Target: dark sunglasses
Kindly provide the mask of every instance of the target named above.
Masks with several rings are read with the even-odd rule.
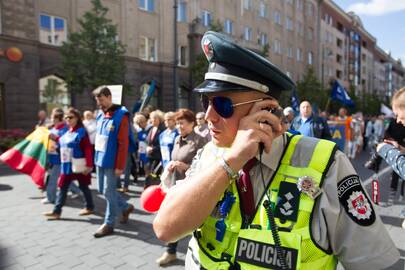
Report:
[[[231,99],[227,97],[220,96],[216,96],[210,99],[207,95],[201,95],[201,100],[202,106],[206,112],[210,104],[211,105],[212,105],[215,110],[221,117],[225,118],[229,118],[233,115],[234,109],[234,107],[257,102],[264,100],[264,98],[257,99],[249,101],[233,104]]]
[[[67,120],[69,120],[75,118],[74,116],[65,116],[64,118]]]

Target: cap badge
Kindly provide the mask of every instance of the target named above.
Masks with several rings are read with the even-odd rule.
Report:
[[[320,189],[312,178],[308,176],[303,176],[298,179],[297,186],[300,192],[301,192],[307,195],[313,199],[314,199],[322,193],[321,189]]]
[[[214,54],[214,52],[211,41],[207,38],[204,38],[203,43],[203,50],[205,55],[208,60],[209,61],[210,61]]]

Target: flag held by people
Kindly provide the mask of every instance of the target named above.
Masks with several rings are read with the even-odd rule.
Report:
[[[23,173],[31,176],[34,183],[43,189],[44,185],[44,179],[46,170],[47,150],[49,139],[49,130],[45,127],[39,127],[20,142],[5,152],[0,156],[0,160],[7,164],[12,168]]]
[[[333,85],[332,91],[331,94],[331,99],[339,101],[348,106],[354,106],[354,102],[353,101],[348,94],[345,88],[336,80]]]
[[[295,112],[299,112],[299,98],[298,100],[296,89],[294,88],[292,92],[291,99],[291,105]]]

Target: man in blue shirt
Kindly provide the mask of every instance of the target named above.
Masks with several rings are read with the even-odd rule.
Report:
[[[324,139],[331,139],[331,135],[330,132],[329,127],[326,121],[322,118],[313,114],[312,112],[312,108],[311,104],[307,101],[303,101],[300,105],[300,115],[298,116],[292,121],[290,129],[293,130],[299,131],[302,135]]]

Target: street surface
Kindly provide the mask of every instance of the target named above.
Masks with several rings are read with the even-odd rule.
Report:
[[[48,269],[95,269],[99,270],[108,269],[158,269],[155,260],[165,251],[165,244],[156,239],[151,225],[154,215],[141,210],[139,199],[142,189],[142,181],[138,185],[132,184],[127,197],[136,209],[130,217],[129,223],[125,225],[118,224],[113,235],[98,239],[93,238],[93,234],[102,222],[105,203],[100,194],[97,193],[94,178],[92,188],[97,214],[84,217],[77,216],[82,207],[81,198],[72,199],[68,197],[67,204],[63,209],[61,221],[48,221],[42,216],[43,212],[52,210],[52,205],[41,205],[42,194],[32,183],[29,177],[16,173],[0,163],[0,269],[14,270],[21,269],[39,270]],[[401,260],[389,269],[400,270],[404,269],[405,255],[405,231],[401,227],[402,219],[400,214],[405,205],[395,200],[394,205],[387,207],[376,207],[401,254]],[[363,181],[369,183],[372,173],[363,167],[365,160],[369,157],[368,153],[364,152],[353,162]],[[188,239],[180,241],[178,252],[178,260],[165,269],[183,269],[185,253]],[[388,197],[390,178],[390,172],[388,168],[380,178],[381,194],[382,201],[386,201]],[[370,184],[366,187],[370,194]]]

